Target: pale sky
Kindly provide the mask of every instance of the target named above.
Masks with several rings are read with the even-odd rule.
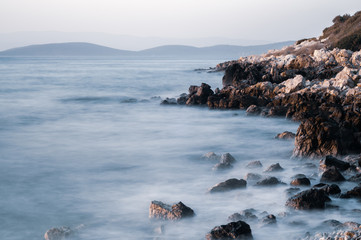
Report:
[[[241,39],[250,39],[272,41],[296,40],[306,37],[319,36],[324,28],[331,25],[333,17],[340,14],[351,13],[361,10],[361,0],[131,0],[127,1],[123,0],[0,0],[0,33],[28,31],[94,32],[150,37],[193,38],[221,37]]]

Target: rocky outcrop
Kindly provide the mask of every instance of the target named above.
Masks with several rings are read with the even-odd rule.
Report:
[[[342,197],[340,198],[361,198],[361,186],[358,186],[354,188],[353,189],[348,191],[340,196]]]
[[[228,191],[241,188],[245,188],[247,184],[247,182],[246,181],[242,179],[238,179],[232,178],[233,179],[229,179],[224,182],[219,183],[212,187],[209,191],[211,193],[221,192]]]
[[[63,227],[65,226],[57,228],[52,228],[47,231],[46,232],[44,235],[45,240],[64,240],[72,234],[73,234],[73,231],[68,227]]]
[[[149,218],[155,219],[172,220],[178,220],[183,218],[192,217],[195,215],[194,211],[190,208],[185,205],[181,202],[178,203],[171,206],[172,205],[165,204],[159,201],[152,201],[149,208]]]
[[[262,163],[259,161],[253,161],[249,162],[246,166],[246,167],[251,169],[255,168],[259,168],[263,167]]]
[[[293,208],[297,210],[303,210],[320,209],[324,209],[325,207],[325,203],[331,201],[329,197],[326,195],[324,191],[317,189],[308,189],[310,190],[303,191],[288,199],[286,203],[286,206]]]
[[[231,222],[226,225],[217,226],[211,230],[209,234],[206,235],[206,239],[209,240],[218,240],[216,239],[225,240],[229,240],[233,239],[242,240],[248,240],[253,239],[252,232],[250,227],[246,222],[240,221],[236,221],[238,222]]]
[[[288,131],[285,131],[285,132],[278,134],[274,137],[277,139],[290,140],[296,139],[295,138],[296,134],[293,133]]]

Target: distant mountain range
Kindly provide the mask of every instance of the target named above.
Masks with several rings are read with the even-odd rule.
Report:
[[[242,56],[257,54],[260,54],[272,49],[278,49],[294,43],[289,41],[287,42],[283,42],[263,45],[247,46],[219,45],[208,47],[196,47],[180,45],[167,45],[148,49],[139,51],[133,51],[121,50],[84,42],[56,43],[49,44],[33,45],[11,49],[0,52],[0,56],[30,56],[34,57],[39,56],[101,56],[128,57],[155,57],[176,58],[227,59],[236,59]]]

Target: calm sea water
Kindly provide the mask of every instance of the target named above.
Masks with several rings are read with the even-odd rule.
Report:
[[[205,234],[217,225],[226,224],[229,215],[247,208],[276,215],[287,210],[284,206],[287,196],[284,191],[290,186],[281,186],[273,188],[258,188],[250,185],[245,189],[219,194],[208,194],[207,190],[214,185],[229,178],[243,178],[249,170],[244,167],[249,161],[260,160],[265,168],[252,171],[260,174],[268,165],[279,162],[287,171],[275,175],[288,184],[291,176],[297,173],[311,174],[318,171],[299,168],[303,163],[290,159],[293,147],[293,142],[274,140],[275,135],[286,130],[295,132],[299,124],[283,119],[274,119],[246,116],[244,111],[222,111],[196,107],[172,106],[160,105],[161,98],[176,97],[183,92],[187,92],[189,85],[199,85],[203,82],[209,83],[213,89],[221,86],[222,73],[197,72],[193,69],[213,67],[220,61],[143,60],[105,59],[27,58],[0,58],[0,239],[19,240],[28,239],[40,240],[48,228],[63,226],[80,229],[72,239],[103,240],[137,239],[204,239]],[[270,234],[276,239],[288,239],[330,218],[347,219],[355,217],[351,210],[343,209],[343,215],[337,210],[326,213],[302,213],[285,220],[279,219],[277,227],[262,228],[257,224],[250,224],[256,239],[269,239]],[[148,211],[151,200],[158,200],[171,204],[181,201],[195,210],[196,218],[177,222],[161,222],[148,220]],[[212,171],[213,164],[199,158],[210,150],[219,154],[229,152],[238,160],[233,169],[221,172]],[[156,229],[163,225],[164,233],[160,235]],[[317,184],[317,175],[312,181]]]

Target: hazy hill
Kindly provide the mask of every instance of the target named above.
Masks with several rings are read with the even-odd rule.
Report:
[[[218,46],[204,47],[200,48],[196,47],[179,45],[174,45],[162,46],[140,51],[128,51],[115,49],[94,44],[77,42],[79,43],[59,43],[27,46],[25,47],[15,48],[0,52],[0,55],[5,56],[108,56],[131,57],[155,57],[178,58],[189,58],[212,59],[236,59],[241,56],[264,53],[271,49],[276,49],[294,43],[292,42],[284,42],[264,45],[250,46],[216,45]]]

